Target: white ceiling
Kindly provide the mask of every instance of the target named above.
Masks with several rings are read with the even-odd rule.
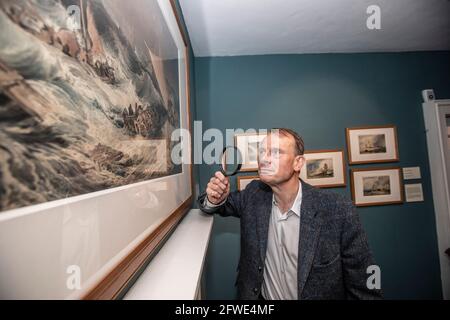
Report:
[[[220,56],[302,53],[348,52],[371,52],[445,50],[450,50],[450,0],[179,0],[188,30],[195,56]],[[366,21],[369,16],[366,12],[368,5],[378,5],[381,10],[381,30],[369,30],[366,26]]]

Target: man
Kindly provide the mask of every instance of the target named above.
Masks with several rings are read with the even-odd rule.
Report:
[[[217,213],[223,216],[234,216],[240,218],[241,226],[241,251],[236,284],[239,299],[374,299],[381,298],[381,290],[367,288],[367,267],[375,264],[357,214],[352,203],[342,196],[312,187],[299,179],[299,173],[305,163],[303,140],[295,131],[283,128],[271,131],[262,142],[259,150],[258,167],[260,181],[254,181],[248,185],[244,191],[230,193],[230,182],[221,172],[216,172],[207,185],[206,194],[199,197],[200,208],[207,213]]]

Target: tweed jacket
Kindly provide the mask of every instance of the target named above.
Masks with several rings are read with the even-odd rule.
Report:
[[[369,276],[366,269],[375,263],[370,250],[367,239],[353,204],[347,198],[329,191],[318,189],[302,181],[302,200],[300,214],[298,261],[298,299],[377,299],[382,297],[381,290],[369,289],[366,284]],[[218,214],[222,216],[232,216],[240,218],[240,257],[236,283],[239,299],[259,299],[263,278],[264,264],[267,246],[273,193],[270,187],[259,180],[255,180],[248,185],[245,190],[230,193],[225,203],[219,207],[213,208],[205,208],[204,203],[205,193],[198,198],[198,203],[201,210],[209,214]]]

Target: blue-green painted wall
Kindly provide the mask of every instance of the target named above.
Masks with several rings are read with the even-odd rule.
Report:
[[[400,159],[399,166],[420,166],[425,199],[423,203],[358,208],[377,262],[382,268],[382,287],[387,298],[403,299],[418,298],[441,298],[441,286],[434,213],[421,102],[421,89],[433,88],[438,98],[450,98],[450,52],[424,52],[412,53],[281,55],[205,58],[195,58],[195,119],[203,121],[203,129],[291,127],[304,137],[307,150],[345,148],[345,127],[391,124],[397,125]],[[239,255],[239,219],[216,217],[207,258],[206,271],[206,296],[210,299],[233,299],[236,293],[234,288],[235,272]],[[200,189],[204,189],[216,167],[200,165],[198,169]],[[350,187],[333,190],[350,196]],[[370,167],[370,165],[360,165],[355,167]]]

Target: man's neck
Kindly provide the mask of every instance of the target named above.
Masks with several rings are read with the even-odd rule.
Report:
[[[281,212],[284,213],[291,208],[294,202],[298,192],[299,188],[300,180],[294,175],[292,178],[280,184],[272,186],[272,190],[274,194],[275,200]]]

